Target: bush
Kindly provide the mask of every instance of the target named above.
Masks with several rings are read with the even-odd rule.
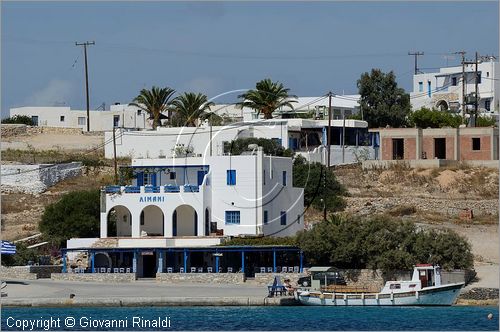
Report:
[[[23,115],[14,115],[14,116],[4,119],[1,120],[1,123],[4,124],[23,124],[31,126],[33,125],[33,121],[32,121],[31,117]]]
[[[420,128],[433,128],[450,127],[457,128],[464,123],[462,116],[452,114],[448,112],[425,108],[421,108],[421,109],[414,112],[409,115],[409,122],[412,126]]]
[[[263,138],[240,138],[224,144],[224,153],[230,153],[233,155],[240,155],[242,152],[249,151],[248,145],[252,144],[256,144],[263,148],[264,154],[276,156],[290,157],[294,154],[290,149],[286,149],[283,147],[275,140]]]
[[[403,222],[381,217],[365,219],[351,217],[345,218],[335,216],[329,220],[318,223],[310,230],[299,233],[297,237],[298,246],[303,250],[309,263],[313,265],[331,265],[341,268],[363,268],[380,269],[385,272],[403,269],[410,269],[417,263],[427,263],[438,264],[445,269],[464,269],[471,268],[473,264],[473,258],[470,245],[464,238],[452,231],[420,230],[411,222]]]
[[[28,265],[28,262],[36,262],[37,257],[36,250],[27,248],[26,244],[18,242],[16,245],[16,254],[12,255],[1,255],[1,261],[2,265],[7,266],[21,266]]]
[[[494,118],[485,116],[478,116],[476,120],[476,127],[485,127],[496,126],[496,122]]]
[[[66,194],[57,202],[46,207],[39,226],[41,232],[54,244],[65,247],[65,241],[70,238],[77,237],[99,237],[100,215],[100,190],[91,190],[89,191],[77,191]]]
[[[319,163],[309,163],[301,156],[297,156],[294,161],[293,170],[293,186],[304,188],[304,202],[305,206],[311,205],[317,209],[323,210],[323,199],[326,199],[326,207],[327,211],[342,211],[345,207],[345,201],[341,196],[347,193],[346,189],[338,182],[333,172],[321,164]]]

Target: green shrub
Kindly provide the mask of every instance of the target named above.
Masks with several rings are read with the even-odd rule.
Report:
[[[67,193],[57,202],[47,206],[42,217],[39,227],[44,236],[54,244],[64,246],[66,240],[75,237],[99,237],[100,215],[100,190],[91,190],[89,191],[78,191]]]
[[[240,138],[229,142],[225,142],[224,147],[224,152],[229,153],[233,155],[239,155],[245,151],[249,151],[248,145],[252,144],[256,144],[263,148],[264,154],[268,155],[290,157],[294,154],[290,149],[286,149],[283,147],[275,140],[263,138]]]
[[[476,127],[485,127],[496,126],[496,122],[494,118],[485,116],[478,116],[476,120]]]
[[[31,126],[33,125],[33,121],[32,121],[31,117],[24,115],[14,115],[14,116],[4,119],[1,120],[1,123],[4,124],[23,124]]]
[[[26,244],[18,242],[14,245],[16,245],[16,254],[12,255],[1,255],[1,261],[2,265],[7,266],[20,266],[27,265],[29,261],[36,262],[37,258],[36,250],[27,248]]]
[[[415,111],[409,115],[409,121],[410,125],[420,128],[433,128],[450,127],[457,128],[464,123],[463,118],[459,115],[455,115],[448,112],[425,108],[421,108],[420,110]]]

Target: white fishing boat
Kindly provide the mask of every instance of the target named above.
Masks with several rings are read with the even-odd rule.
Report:
[[[440,267],[427,264],[420,264],[415,267],[413,272],[412,279],[408,281],[388,281],[380,292],[365,292],[362,290],[347,286],[334,286],[325,288],[329,290],[296,290],[295,295],[296,299],[305,305],[357,306],[428,306],[437,305],[442,306],[454,304],[464,284],[464,282],[441,285],[441,278]]]

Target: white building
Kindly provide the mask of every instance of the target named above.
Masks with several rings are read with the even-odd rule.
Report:
[[[134,159],[129,169],[132,180],[129,186],[110,186],[103,190],[101,200],[100,238],[90,239],[71,239],[67,241],[67,250],[82,250],[97,248],[108,256],[117,250],[134,250],[132,271],[145,275],[152,271],[163,271],[165,261],[147,263],[138,251],[164,250],[175,248],[205,248],[220,244],[223,238],[229,236],[291,236],[304,229],[304,193],[302,188],[292,187],[292,158],[265,156],[261,149],[256,147],[252,153],[236,156],[193,157],[170,159]],[[123,263],[123,255],[114,257],[115,265]],[[171,262],[177,268],[188,262]],[[202,259],[204,263],[213,258],[211,254]]]
[[[152,129],[152,123],[147,113],[136,107],[125,104],[116,104],[110,106],[110,110],[90,110],[90,131],[107,131],[111,130],[115,127],[137,129]],[[87,114],[86,110],[73,110],[69,107],[21,107],[10,109],[10,116],[19,115],[30,116],[35,126],[45,127],[78,128],[87,131]]]
[[[458,66],[440,68],[439,72],[419,74],[413,76],[413,91],[410,95],[413,110],[417,110],[423,107],[454,111],[458,112],[463,110],[463,94],[462,65]],[[483,113],[493,113],[498,114],[499,107],[500,87],[500,74],[498,64],[493,57],[478,64],[478,78],[479,110]],[[465,92],[466,98],[475,92],[475,64],[468,64],[465,68]],[[473,110],[475,105],[469,104],[466,110]],[[468,100],[471,102],[472,98]]]
[[[116,157],[149,158],[171,157],[177,146],[183,146],[190,149],[193,155],[202,156],[219,156],[230,153],[229,143],[238,138],[265,138],[274,140],[282,146],[302,155],[308,160],[326,163],[326,153],[328,120],[294,119],[273,119],[269,120],[256,120],[222,126],[215,126],[211,127],[205,124],[199,127],[189,127],[159,128],[155,131],[125,131],[117,128],[116,137]],[[377,145],[371,134],[368,134],[367,121],[349,120],[331,120],[331,165],[356,162],[357,154],[364,153],[370,159],[377,159]],[[110,143],[105,145],[105,158],[113,158],[114,150],[112,132],[105,132],[105,142]]]

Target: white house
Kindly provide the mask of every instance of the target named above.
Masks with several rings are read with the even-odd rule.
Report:
[[[410,95],[413,110],[417,110],[423,107],[462,112],[464,109],[471,110],[475,107],[471,103],[465,108],[463,107],[462,90],[463,85],[462,74],[462,65],[458,66],[440,68],[439,72],[417,74],[413,76],[413,91]],[[500,75],[498,64],[492,56],[488,59],[478,64],[478,78],[479,110],[483,113],[493,113],[498,114],[499,107]],[[465,66],[465,96],[469,96],[469,102],[473,101],[470,98],[475,91],[475,64],[469,64]]]
[[[103,189],[101,199],[100,238],[90,239],[71,239],[67,241],[67,250],[87,250],[97,248],[108,256],[117,250],[133,250],[134,256],[129,267],[144,276],[153,270],[163,270],[163,261],[145,262],[136,252],[177,248],[205,248],[217,245],[227,236],[270,236],[279,237],[293,235],[304,228],[304,204],[303,189],[292,186],[292,158],[265,156],[260,148],[256,147],[251,153],[235,156],[189,157],[170,159],[135,159],[128,168],[132,185],[124,186],[110,186]],[[123,255],[113,258],[116,266],[124,264]],[[209,255],[198,264],[208,264]],[[176,269],[183,265],[177,262]]]

